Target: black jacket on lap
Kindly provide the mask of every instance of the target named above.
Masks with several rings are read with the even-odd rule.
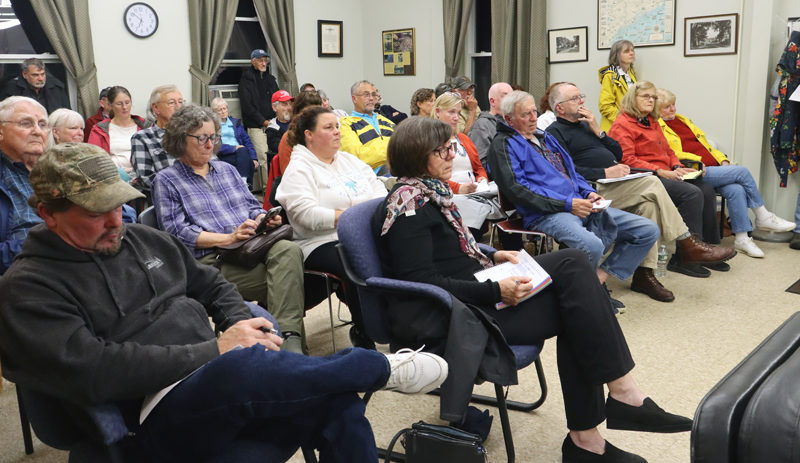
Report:
[[[264,121],[275,117],[275,113],[271,105],[271,98],[273,93],[279,90],[276,79],[268,71],[261,73],[251,66],[243,72],[238,88],[242,115],[242,122],[246,128],[262,128]]]
[[[618,142],[607,135],[601,138],[597,137],[585,121],[574,122],[558,117],[556,121],[546,128],[546,132],[554,136],[561,146],[567,149],[574,163],[576,171],[586,179],[591,181],[606,178],[604,169],[622,161],[623,152]]]

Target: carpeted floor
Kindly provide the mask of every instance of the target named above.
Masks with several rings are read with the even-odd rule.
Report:
[[[740,254],[731,261],[732,270],[727,273],[714,272],[709,279],[696,279],[669,272],[663,283],[677,294],[674,303],[659,303],[628,289],[629,283],[614,281],[608,283],[615,297],[623,301],[629,309],[619,319],[637,364],[634,374],[640,386],[667,410],[691,416],[707,391],[777,326],[800,307],[800,296],[785,291],[800,276],[800,252],[789,249],[787,244],[759,243],[767,255],[764,259],[754,259]],[[542,408],[530,413],[510,412],[518,462],[560,462],[560,445],[566,433],[565,421],[555,358],[555,342],[547,341],[542,357],[549,384],[549,395]],[[431,396],[407,396],[397,393],[376,393],[367,408],[367,414],[373,425],[378,445],[385,446],[396,431],[418,420],[438,422],[438,398]],[[5,382],[0,398],[0,463],[35,462],[67,462],[67,454],[46,447],[37,441],[35,454],[24,456],[13,384]],[[603,435],[618,447],[640,454],[650,462],[689,462],[689,433],[664,435],[604,430],[601,426]],[[314,356],[332,353],[326,303],[308,313],[306,321],[310,347]],[[520,373],[520,385],[511,388],[510,398],[530,398],[538,393],[534,370],[530,368]],[[497,417],[487,444],[492,462],[506,461],[501,430]],[[347,328],[338,328],[335,333],[338,347],[348,345]],[[491,395],[494,389],[484,384],[476,389]],[[290,461],[298,463],[303,461],[299,454]],[[733,241],[728,237],[724,243],[731,245]]]

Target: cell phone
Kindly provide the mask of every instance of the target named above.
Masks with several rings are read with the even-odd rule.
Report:
[[[267,231],[267,223],[270,219],[279,214],[282,210],[282,206],[277,206],[268,210],[266,214],[255,230],[255,235],[260,234]]]

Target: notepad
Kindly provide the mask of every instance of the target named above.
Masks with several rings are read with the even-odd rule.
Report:
[[[608,178],[600,179],[596,180],[596,183],[604,184],[625,181],[643,177],[652,175],[652,172],[639,172],[637,173],[631,173],[625,176],[616,178]]]
[[[701,176],[702,176],[703,172],[698,170],[684,175],[682,177],[683,180],[690,180],[695,179]]]
[[[533,287],[529,294],[520,300],[521,302],[533,296],[549,285],[552,281],[550,275],[523,249],[517,253],[518,263],[505,262],[495,266],[476,272],[474,275],[477,280],[482,282],[488,280],[496,282],[511,277],[527,276],[531,278],[531,283]],[[500,302],[494,305],[499,310],[510,306],[502,302]]]

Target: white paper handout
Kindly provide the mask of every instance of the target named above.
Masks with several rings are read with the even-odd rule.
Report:
[[[625,176],[616,178],[608,178],[600,179],[596,180],[596,183],[605,184],[618,182],[630,180],[643,177],[652,175],[652,172],[639,172],[635,173],[631,173]]]
[[[533,287],[530,293],[521,300],[520,302],[528,299],[549,285],[552,281],[550,275],[523,249],[517,253],[518,263],[505,262],[501,264],[476,272],[474,276],[477,280],[482,282],[487,280],[498,281],[511,277],[524,276],[530,277]],[[496,309],[502,309],[508,307],[505,303],[501,302],[496,304]]]

